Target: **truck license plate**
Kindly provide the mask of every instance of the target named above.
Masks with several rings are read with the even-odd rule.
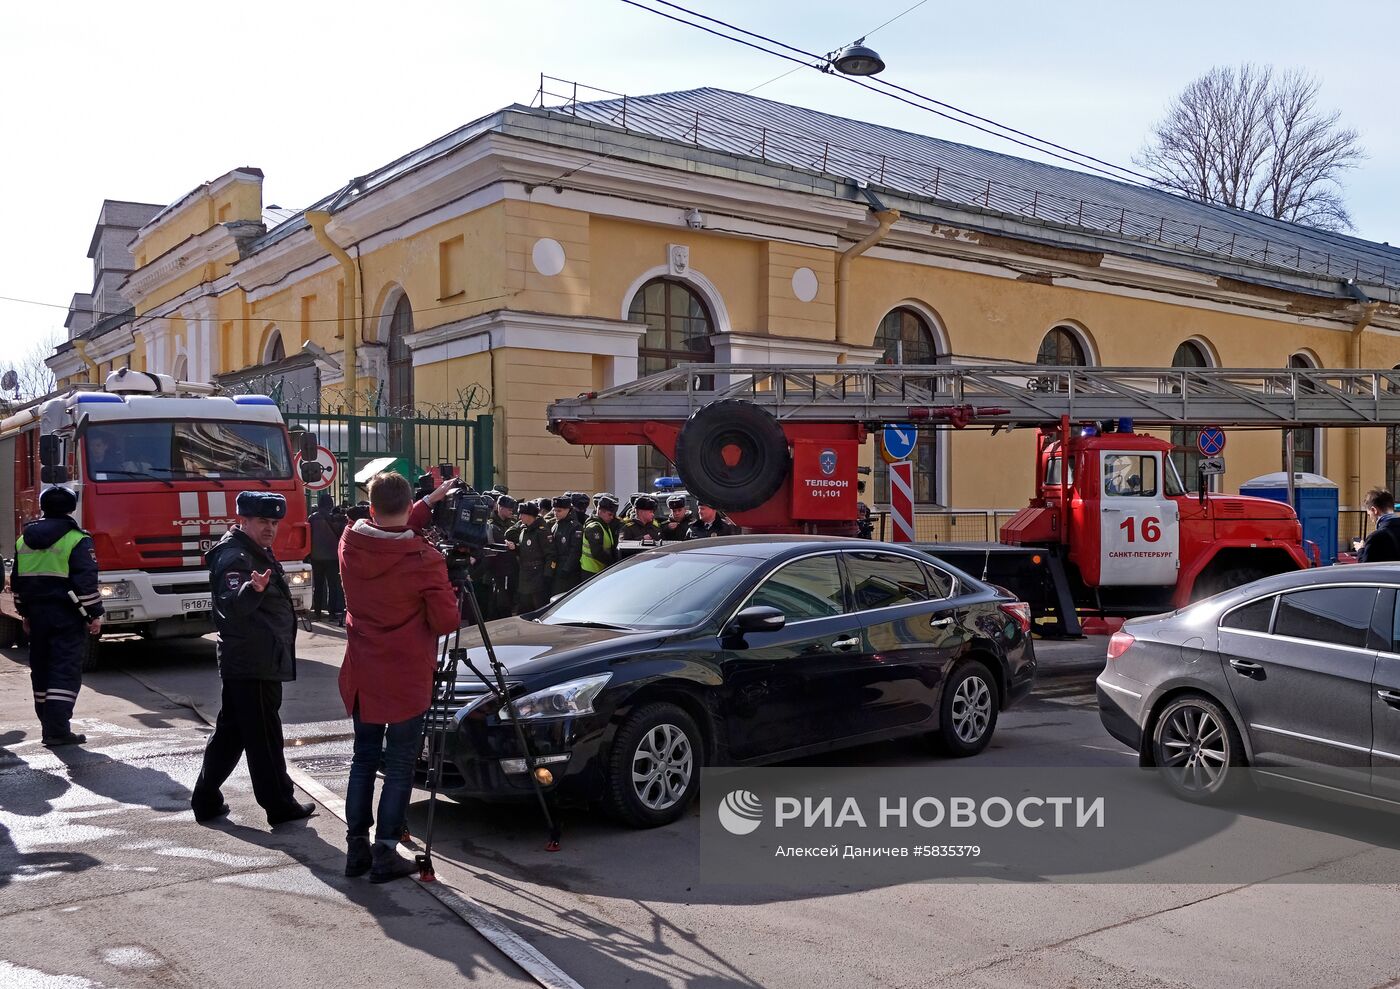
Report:
[[[185,613],[209,611],[211,606],[211,599],[206,597],[205,598],[187,599],[182,599],[182,609]]]

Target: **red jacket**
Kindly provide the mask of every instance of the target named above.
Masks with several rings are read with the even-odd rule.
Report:
[[[338,550],[346,603],[347,649],[338,682],[348,715],[358,706],[362,722],[388,724],[407,720],[425,712],[430,706],[433,675],[438,657],[438,637],[456,629],[460,620],[456,596],[448,579],[443,556],[409,528],[384,529],[362,519],[345,531]]]

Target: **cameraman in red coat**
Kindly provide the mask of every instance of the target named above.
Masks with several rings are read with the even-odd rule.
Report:
[[[339,679],[340,692],[354,725],[355,739],[346,800],[348,853],[345,874],[353,877],[369,873],[370,881],[378,883],[413,874],[416,866],[397,852],[412,792],[412,776],[431,694],[440,636],[458,628],[458,605],[442,554],[408,526],[413,493],[407,479],[395,474],[379,474],[368,483],[372,520],[358,520],[343,533],[339,554],[347,611],[347,648]],[[368,834],[375,820],[372,808],[376,771],[382,763],[384,776],[373,845]]]

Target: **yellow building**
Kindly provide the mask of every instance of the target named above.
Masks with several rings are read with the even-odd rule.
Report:
[[[669,468],[648,451],[570,447],[545,430],[546,403],[689,360],[750,363],[1035,361],[1133,366],[1390,367],[1400,362],[1400,250],[1210,206],[1119,182],[715,89],[542,108],[514,106],[473,122],[351,183],[302,213],[264,211],[259,170],[238,168],[176,200],[142,227],[131,245],[137,266],[122,289],[136,309],[130,354],[110,360],[202,380],[245,380],[267,371],[297,377],[299,393],[329,408],[371,404],[494,413],[497,479],[524,495],[582,488],[626,492]],[[1021,506],[1030,492],[1032,438],[939,430],[920,442],[918,497],[927,506],[1002,510]],[[1400,438],[1380,430],[1299,432],[1296,467],[1332,477],[1349,505],[1372,483],[1400,484]],[[1232,439],[1223,491],[1282,466],[1279,434],[1250,432]],[[355,356],[351,385],[344,380],[348,351]],[[1177,435],[1185,460],[1194,437]]]

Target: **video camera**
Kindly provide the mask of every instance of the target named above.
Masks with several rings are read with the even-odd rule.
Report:
[[[470,579],[470,569],[474,560],[497,548],[492,546],[490,523],[494,506],[493,500],[461,481],[452,464],[439,464],[439,471],[443,481],[458,478],[458,485],[449,491],[445,498],[434,506],[432,523],[438,534],[439,547],[447,560],[449,576],[456,584]]]

